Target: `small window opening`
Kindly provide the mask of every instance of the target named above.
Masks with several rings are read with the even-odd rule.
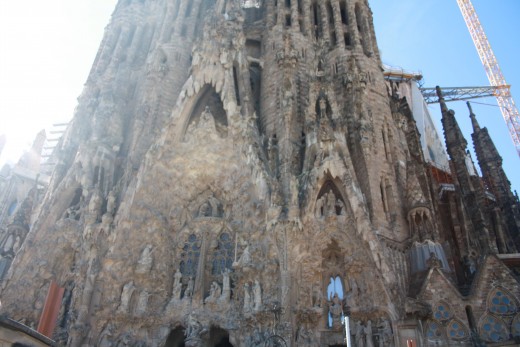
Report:
[[[319,24],[319,18],[318,7],[316,3],[313,3],[311,7],[312,18],[312,22],[314,27],[314,33],[316,40],[320,37],[321,32]]]
[[[287,8],[291,8],[291,0],[285,0],[285,7]]]
[[[345,47],[346,46],[351,46],[351,42],[350,35],[349,33],[345,33],[344,36]]]
[[[235,66],[233,66],[233,75],[235,90],[235,97],[236,95],[237,105],[239,105],[240,107],[241,102],[240,102],[239,83],[237,70]]]
[[[348,20],[346,6],[346,4],[343,0],[340,4],[340,12],[342,24],[347,25],[348,25]]]
[[[289,14],[288,13],[285,17],[285,26],[287,27],[291,27],[292,24],[291,19],[291,15]]]
[[[382,181],[380,185],[380,189],[382,202],[384,212],[387,213],[388,211],[388,207],[387,203],[386,194],[384,183],[384,181]]]
[[[331,33],[331,43],[332,45],[336,45],[337,43],[337,39],[335,31],[332,30]]]
[[[330,2],[330,0],[327,4],[327,12],[328,16],[329,24],[333,25],[334,23],[333,11],[332,6]]]

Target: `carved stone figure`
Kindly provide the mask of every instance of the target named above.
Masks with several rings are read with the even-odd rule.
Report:
[[[120,300],[120,304],[118,308],[118,312],[124,313],[128,312],[130,300],[132,295],[136,288],[135,287],[133,281],[131,281],[124,285],[124,286],[122,291]]]
[[[239,259],[236,263],[237,264],[232,264],[236,267],[247,267],[252,265],[252,261],[250,252],[249,247],[249,245],[247,245]]]
[[[112,216],[114,215],[116,206],[115,207],[116,199],[116,198],[114,190],[111,190],[108,195],[107,200],[107,213],[111,215]]]
[[[231,285],[230,281],[229,270],[225,269],[222,274],[223,278],[223,282],[222,293],[220,298],[219,301],[223,303],[228,303],[230,299],[231,291]]]
[[[341,319],[341,317],[343,313],[343,306],[341,300],[336,292],[334,295],[330,298],[329,305],[329,312],[331,316],[332,320],[332,326],[335,330],[336,329],[340,328],[342,324]]]
[[[323,294],[323,292],[320,284],[318,283],[317,283],[312,286],[312,305],[315,307],[322,307],[323,299],[324,299]]]
[[[261,286],[257,279],[255,279],[254,286],[253,285],[254,303],[254,311],[258,311],[261,309],[262,305],[262,297]]]
[[[174,281],[172,293],[172,299],[175,300],[180,300],[181,296],[182,288],[182,274],[179,269],[177,269],[175,274],[174,275]]]
[[[380,347],[384,347],[389,346],[389,347],[393,346],[393,335],[391,326],[389,321],[385,318],[383,318],[380,326],[381,334],[380,343]]]
[[[95,220],[99,215],[102,203],[102,199],[99,191],[96,189],[93,194],[90,200],[88,207],[90,218],[95,221]]]
[[[219,213],[219,209],[220,203],[214,196],[210,196],[208,200],[208,202],[211,208],[211,216],[214,217],[220,217]]]
[[[141,315],[145,313],[147,309],[148,299],[150,295],[146,290],[143,290],[139,295],[138,302],[137,300],[136,314]]]
[[[136,272],[142,274],[147,273],[150,271],[153,264],[152,250],[152,246],[151,245],[147,245],[143,250],[137,265]]]
[[[205,202],[200,206],[198,216],[201,217],[210,217],[211,215],[211,207],[209,203],[210,202]]]
[[[209,106],[206,106],[204,111],[202,112],[199,120],[198,127],[199,128],[208,129],[206,130],[214,131],[216,130],[215,125],[214,118],[210,110]]]
[[[209,296],[206,298],[204,302],[207,303],[213,303],[217,301],[221,296],[221,288],[219,284],[217,282],[213,281],[211,285],[210,292]]]
[[[190,315],[188,319],[187,326],[185,332],[185,338],[186,346],[193,346],[191,347],[199,346],[201,342],[201,338],[207,331],[200,322],[191,315]]]
[[[184,293],[184,297],[187,298],[191,298],[193,294],[194,286],[194,281],[193,277],[190,277],[188,281],[188,283]]]
[[[251,289],[249,283],[245,283],[244,286],[244,298],[243,311],[244,313],[248,313],[252,311],[253,307],[252,308]]]
[[[364,328],[360,321],[357,321],[356,324],[355,334],[355,338],[356,346],[359,347],[365,347],[364,338]]]
[[[364,329],[365,336],[366,338],[366,347],[374,347],[373,338],[372,324],[371,320],[368,320],[367,323],[366,327]]]

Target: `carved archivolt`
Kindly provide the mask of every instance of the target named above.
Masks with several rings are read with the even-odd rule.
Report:
[[[339,192],[337,188],[331,181],[327,181],[323,186],[318,196],[315,206],[315,216],[319,219],[332,216],[346,215],[346,206],[343,198]]]
[[[429,239],[432,239],[433,234],[433,230],[432,215],[430,209],[426,207],[416,207],[408,212],[407,218],[410,230],[410,234],[412,237],[416,237],[421,241]]]

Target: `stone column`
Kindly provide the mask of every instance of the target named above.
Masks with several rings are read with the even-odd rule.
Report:
[[[311,24],[312,23],[310,19],[311,15],[309,11],[311,5],[311,1],[309,0],[301,0],[303,4],[302,12],[303,20],[303,28],[302,33],[308,37],[312,35]]]
[[[337,46],[341,47],[345,47],[344,37],[341,16],[341,12],[339,3],[337,0],[333,0],[331,3],[333,12],[334,20],[334,26],[336,34],[337,44],[336,42]]]
[[[327,6],[325,2],[320,0],[318,6],[320,7],[321,17],[320,19],[321,23],[321,27],[322,39],[330,43],[331,41],[329,27],[327,10]]]
[[[300,31],[299,19],[298,4],[298,0],[292,0],[291,3],[291,8],[290,10],[291,14],[291,18],[292,26],[296,31]]]

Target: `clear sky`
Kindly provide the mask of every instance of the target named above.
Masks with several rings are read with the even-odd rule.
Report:
[[[105,27],[116,4],[116,0],[17,0],[0,2],[0,134],[7,134],[7,145],[0,159],[0,165],[9,160],[13,162],[28,148],[38,131],[58,122],[68,121],[71,117],[97,51]],[[378,42],[384,63],[407,70],[423,72],[425,86],[488,86],[488,81],[455,0],[369,0],[373,11]],[[506,78],[518,103],[520,99],[519,39],[520,35],[520,0],[472,0]],[[487,126],[504,160],[504,166],[514,189],[520,190],[520,162],[498,108],[474,103],[473,108],[482,126]],[[471,129],[467,110],[463,102],[448,104],[456,111],[459,122],[471,147]],[[438,105],[433,105],[431,109],[440,129],[440,114]],[[492,98],[474,101],[496,105],[496,101]]]

